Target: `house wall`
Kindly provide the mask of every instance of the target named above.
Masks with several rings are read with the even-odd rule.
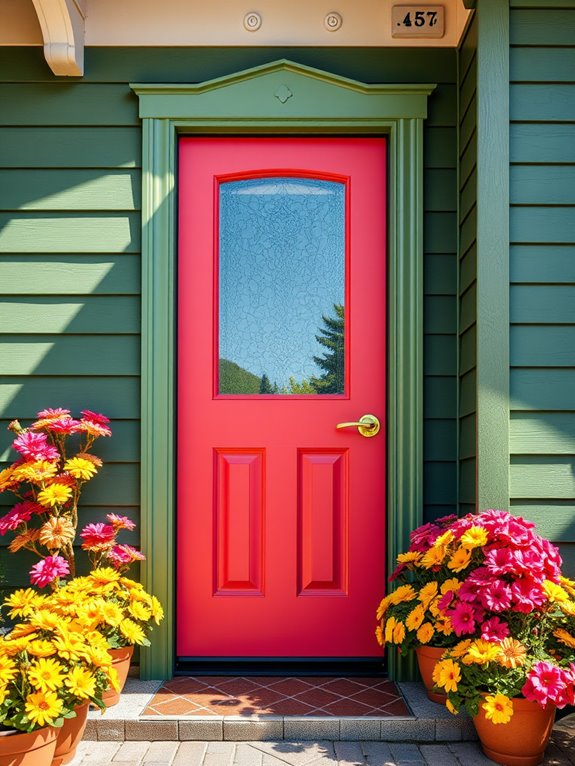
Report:
[[[456,54],[454,50],[304,49],[87,48],[84,78],[72,81],[50,75],[40,48],[0,48],[0,252],[2,259],[0,270],[0,456],[7,460],[10,435],[3,429],[13,417],[28,422],[41,407],[60,406],[98,410],[112,418],[113,438],[99,441],[94,451],[106,461],[103,471],[86,487],[82,501],[82,521],[100,520],[107,511],[118,511],[137,519],[139,498],[140,250],[141,132],[137,99],[128,82],[198,82],[284,57],[358,80],[370,82],[436,82],[425,130],[425,509],[427,519],[456,510],[457,454],[457,309]],[[5,553],[3,560],[9,585],[24,584],[29,563]],[[8,497],[0,494],[0,503],[8,505]]]
[[[459,476],[458,499],[461,513],[473,512],[476,508],[477,428],[477,356],[476,351],[477,333],[477,111],[477,18],[475,15],[468,29],[458,52],[458,84],[459,88],[458,123],[459,187],[459,279],[458,283],[459,377]]]
[[[511,0],[510,7],[510,336],[511,340],[510,485],[512,510],[536,522],[540,531],[559,543],[571,572],[575,571],[575,520],[573,509],[575,494],[575,101],[575,0],[549,4],[541,0]]]

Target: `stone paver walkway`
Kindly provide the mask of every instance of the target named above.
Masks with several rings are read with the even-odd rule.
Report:
[[[493,766],[493,762],[483,755],[478,744],[474,742],[456,742],[441,744],[421,744],[367,741],[331,741],[301,742],[282,740],[269,742],[183,741],[168,741],[82,742],[70,766],[455,766]],[[575,721],[556,726],[542,766],[575,766]]]

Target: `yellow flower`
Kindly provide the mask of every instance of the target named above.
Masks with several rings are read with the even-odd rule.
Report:
[[[484,664],[496,660],[500,653],[500,646],[496,643],[486,641],[482,639],[477,639],[470,644],[466,654],[462,659],[463,663],[468,665],[475,664]]]
[[[393,633],[393,643],[397,644],[401,644],[405,638],[405,627],[402,621],[397,621]]]
[[[56,653],[56,648],[51,641],[40,639],[31,641],[27,649],[29,654],[36,657],[48,657]]]
[[[4,492],[5,490],[9,490],[13,487],[17,485],[17,480],[15,480],[13,475],[15,469],[11,466],[10,466],[0,471],[0,492]]]
[[[410,584],[399,586],[390,596],[390,603],[396,605],[403,602],[408,602],[416,598],[417,595],[414,589]]]
[[[65,680],[65,684],[71,691],[74,695],[82,699],[86,699],[94,697],[96,680],[94,675],[87,670],[77,666],[70,671]]]
[[[51,550],[59,549],[67,544],[73,542],[75,535],[75,530],[71,521],[64,516],[58,517],[50,517],[39,530],[39,541],[45,546]]]
[[[382,599],[378,607],[376,614],[376,618],[378,621],[382,619],[388,608],[391,602],[389,595]]]
[[[5,701],[9,694],[8,684],[0,684],[0,705],[2,705]]]
[[[144,632],[139,625],[128,618],[126,618],[119,624],[120,631],[127,641],[131,644],[142,644],[146,641]]]
[[[488,533],[483,527],[477,526],[473,526],[464,533],[460,539],[460,544],[465,547],[471,549],[486,545],[488,540]]]
[[[86,644],[81,634],[76,633],[72,633],[65,631],[59,636],[54,638],[53,642],[57,650],[58,656],[70,661],[76,661],[86,657],[90,649]]]
[[[396,618],[392,616],[386,621],[385,626],[384,638],[386,643],[389,643],[393,642],[393,635],[395,627],[397,623]]]
[[[118,582],[120,578],[118,572],[111,567],[101,567],[91,571],[89,578],[95,585],[104,585]]]
[[[375,630],[376,640],[377,640],[379,645],[382,646],[384,645],[384,634],[381,625],[378,625]]]
[[[39,658],[30,667],[28,674],[30,680],[33,686],[43,692],[55,691],[60,687],[65,676],[64,669],[60,663],[53,659]]]
[[[0,684],[6,685],[14,678],[16,677],[18,673],[16,664],[13,660],[8,657],[0,655]]]
[[[123,612],[117,604],[112,602],[104,602],[101,606],[100,611],[105,623],[113,627],[117,627],[123,619]]]
[[[63,708],[63,701],[58,698],[57,694],[52,691],[45,692],[39,691],[39,692],[31,694],[26,698],[25,710],[29,720],[40,727],[52,724],[61,715]]]
[[[26,617],[45,602],[45,597],[30,588],[17,590],[4,600],[4,605],[11,607],[11,611],[9,613],[10,617]]]
[[[435,620],[435,628],[437,632],[447,636],[451,635],[453,633],[453,629],[451,621],[448,616],[443,616]]]
[[[560,606],[561,611],[566,615],[571,616],[575,616],[575,602],[570,600],[561,603]]]
[[[441,546],[439,547],[432,547],[424,554],[420,562],[421,566],[426,569],[441,565],[447,552],[446,547]]]
[[[465,548],[461,547],[454,552],[447,565],[449,569],[453,570],[455,572],[460,572],[465,569],[466,569],[470,562],[471,558],[471,552]]]
[[[435,671],[435,676],[437,685],[445,689],[446,692],[456,692],[458,687],[457,685],[461,678],[461,673],[459,664],[450,659],[445,659],[436,664]]]
[[[141,602],[136,601],[129,604],[128,609],[133,618],[140,621],[145,622],[149,621],[152,615],[151,610],[142,604]]]
[[[424,619],[425,611],[422,605],[418,604],[409,614],[405,620],[405,624],[408,630],[413,631],[418,629],[421,625]]]
[[[461,641],[454,647],[450,649],[450,653],[453,657],[458,658],[462,657],[466,654],[469,647],[471,643],[471,639],[466,639]]]
[[[427,609],[431,601],[436,597],[438,590],[438,585],[436,581],[433,581],[423,586],[420,590],[418,596],[419,601],[421,602],[424,609]]]
[[[575,649],[575,637],[573,636],[567,631],[561,628],[557,628],[552,634],[563,644],[570,648]]]
[[[36,484],[40,484],[56,475],[57,471],[57,464],[47,461],[34,461],[22,464],[14,469],[13,477],[19,481],[27,481]]]
[[[70,499],[73,493],[71,488],[63,484],[55,483],[50,485],[40,492],[38,494],[37,499],[40,504],[45,507],[52,507],[64,504]]]
[[[447,545],[452,542],[454,538],[454,533],[450,530],[446,530],[444,533],[438,536],[433,544],[434,549],[435,548],[448,546]]]
[[[563,576],[560,576],[560,583],[565,590],[570,594],[570,596],[575,598],[575,581]]]
[[[41,608],[36,611],[28,618],[31,625],[40,630],[49,630],[47,631],[59,630],[65,626],[65,621],[61,616],[47,608]]]
[[[526,658],[526,648],[522,643],[515,639],[508,637],[499,642],[499,653],[496,658],[497,661],[501,666],[514,669],[523,665]]]
[[[435,632],[433,627],[431,623],[425,621],[418,630],[416,635],[418,641],[422,644],[426,644],[430,641],[433,636]]]
[[[568,593],[559,585],[549,580],[545,580],[543,584],[543,590],[550,603],[562,603],[569,600]]]
[[[504,723],[508,723],[513,714],[513,703],[508,697],[502,694],[486,695],[485,701],[482,705],[486,718],[495,724]]]
[[[27,623],[19,623],[14,626],[9,635],[9,639],[24,639],[29,642],[37,637],[36,629],[31,624]]]
[[[161,621],[164,617],[164,611],[162,606],[158,598],[154,596],[151,596],[151,608],[152,616],[156,624],[159,625]]]
[[[79,480],[87,481],[94,475],[97,473],[97,467],[90,461],[79,457],[75,457],[67,460],[64,465],[64,470],[75,478]]]
[[[397,557],[397,564],[407,564],[416,563],[420,560],[422,555],[421,552],[409,551],[404,553],[400,553]]]
[[[441,594],[445,594],[449,591],[454,591],[452,592],[457,593],[462,584],[460,580],[454,577],[447,580],[440,586],[440,590]]]
[[[456,715],[460,712],[459,711],[452,703],[448,697],[447,697],[445,701],[445,704],[450,713]]]

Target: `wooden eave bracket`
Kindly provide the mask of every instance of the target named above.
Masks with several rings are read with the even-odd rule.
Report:
[[[76,77],[84,75],[84,50],[85,8],[86,0],[32,0],[40,23],[44,42],[44,54],[48,64],[55,75]]]

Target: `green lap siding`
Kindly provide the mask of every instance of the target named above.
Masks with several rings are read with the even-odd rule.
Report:
[[[510,427],[510,485],[512,510],[536,522],[540,531],[559,543],[571,574],[575,573],[575,526],[573,510],[575,495],[575,84],[575,0],[554,1],[552,9],[542,1],[512,0],[510,12],[510,155],[511,210],[510,219],[511,416]]]
[[[0,48],[0,282],[0,460],[7,460],[10,434],[3,429],[12,417],[28,423],[40,408],[60,406],[98,410],[112,418],[113,440],[98,442],[95,450],[106,461],[103,470],[85,489],[83,522],[101,519],[111,510],[137,517],[139,500],[141,153],[142,140],[137,97],[130,91],[129,82],[199,82],[283,58],[366,82],[438,83],[430,99],[424,138],[425,189],[424,274],[425,371],[424,390],[425,519],[457,510],[457,318],[458,310],[457,65],[455,50],[394,50],[330,48],[130,49],[86,48],[84,77],[76,80],[52,77],[40,48]],[[25,582],[25,567],[6,557],[10,584]]]

